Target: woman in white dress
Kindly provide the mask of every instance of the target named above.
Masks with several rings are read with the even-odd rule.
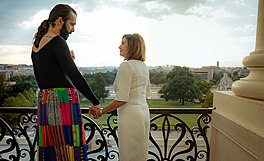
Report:
[[[146,161],[148,157],[149,130],[150,126],[150,116],[148,106],[146,99],[150,94],[150,88],[149,73],[147,67],[144,62],[145,60],[145,44],[143,38],[138,34],[129,34],[123,36],[121,44],[119,47],[121,56],[126,60],[120,65],[114,83],[114,88],[116,93],[116,97],[110,104],[105,107],[98,110],[92,107],[91,110],[95,118],[99,118],[104,114],[117,109],[118,114],[118,118],[119,156],[120,161]]]

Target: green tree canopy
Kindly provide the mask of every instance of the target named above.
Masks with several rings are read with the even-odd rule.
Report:
[[[166,77],[168,73],[168,72],[164,70],[160,67],[161,68],[155,69],[150,70],[149,75],[150,73],[150,80],[151,84],[157,84],[155,85],[164,84],[166,81]]]
[[[18,94],[20,92],[22,93],[23,91],[28,90],[31,88],[34,90],[38,89],[37,88],[37,84],[36,80],[34,76],[14,76],[9,80],[17,82],[16,83],[16,84],[12,86],[12,93]]]
[[[102,75],[103,75],[107,85],[112,85],[114,81],[116,76],[116,72],[105,72],[107,73],[102,73]]]
[[[6,98],[2,105],[4,107],[19,107],[20,106],[20,102],[17,102],[15,98],[16,97],[10,97]]]
[[[203,102],[202,107],[212,107],[213,105],[213,93],[211,92],[209,92],[208,95],[206,95],[204,103]]]
[[[6,98],[8,97],[7,86],[4,82],[5,80],[4,79],[4,75],[0,75],[0,105],[1,107],[3,103]]]
[[[174,78],[175,77],[180,76],[184,76],[193,77],[193,74],[190,72],[188,67],[175,66],[167,75],[167,80],[170,80]]]
[[[107,84],[107,83],[104,76],[103,77],[103,73],[97,73],[93,75],[91,75],[93,76],[89,78],[88,81],[91,87],[95,94],[99,99],[103,99],[107,97],[108,92],[105,88]]]
[[[160,91],[160,93],[162,93],[166,101],[171,100],[175,101],[178,100],[184,105],[184,102],[187,101],[192,101],[193,99],[200,98],[201,96],[201,92],[195,81],[195,80],[192,74],[189,70],[189,68],[185,67],[175,66],[167,75],[167,81]]]
[[[32,105],[30,103],[22,93],[18,93],[17,98],[16,96],[17,101],[20,101],[20,107],[29,107]]]
[[[219,84],[220,81],[223,76],[223,72],[221,71],[213,74],[213,78],[212,82],[215,84]]]
[[[12,81],[13,81],[17,82],[15,86],[9,84],[5,82],[3,76],[0,76],[0,105],[4,107],[35,107],[37,102],[36,94],[34,92],[32,88],[36,89],[36,82],[34,77],[32,76],[18,76],[12,77]],[[0,117],[4,119],[12,128],[16,125],[15,119],[16,120],[19,114],[0,113]]]
[[[212,85],[210,82],[207,82],[203,80],[196,80],[196,83],[199,89],[201,90],[202,94],[207,94],[209,91]]]
[[[29,107],[33,107],[37,106],[37,97],[35,93],[33,91],[31,87],[29,90],[25,90],[23,93],[23,94],[27,100],[28,100],[30,104]]]
[[[163,94],[166,101],[171,100],[175,101],[179,99],[183,106],[184,104],[184,102],[187,101],[191,101],[196,98],[199,98],[201,94],[201,93],[198,87],[195,83],[195,79],[193,77],[185,76],[178,76],[173,78],[168,82],[170,83],[166,83],[165,86],[162,87],[161,91]]]
[[[9,97],[4,101],[3,106],[6,107],[30,107],[31,105],[30,103],[22,93],[18,93],[16,97]]]

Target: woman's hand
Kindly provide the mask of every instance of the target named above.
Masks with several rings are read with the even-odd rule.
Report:
[[[101,109],[100,105],[95,105],[97,106],[90,106],[89,109],[89,115],[93,114],[92,115],[95,120],[96,119],[100,118],[103,114],[102,111],[102,107]]]
[[[101,107],[100,109],[96,111],[96,115],[99,119],[103,114],[103,109]]]

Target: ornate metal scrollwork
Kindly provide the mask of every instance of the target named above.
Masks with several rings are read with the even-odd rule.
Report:
[[[11,127],[1,118],[0,119],[0,130],[1,134],[0,137],[0,142],[6,145],[4,147],[3,149],[0,149],[0,161],[7,161],[11,160],[15,161],[19,161],[20,153],[19,149],[19,145],[13,132],[12,131]],[[10,153],[12,154],[9,154]]]
[[[176,110],[169,111],[165,109],[154,110],[150,109],[150,113],[158,114],[151,118],[150,131],[150,140],[149,157],[148,161],[182,161],[186,160],[191,161],[209,161],[210,149],[207,133],[211,119],[210,110],[205,111],[203,109],[199,111],[182,109],[178,111]],[[30,160],[31,161],[35,160],[36,155],[37,141],[35,136],[37,128],[36,124],[37,120],[36,114],[34,110],[29,113],[25,110],[21,110],[16,120],[17,125],[12,128],[0,117],[0,161],[26,161]],[[117,114],[114,112],[107,115],[106,123],[99,125],[92,119],[87,116],[83,115],[85,130],[87,134],[86,142],[88,145],[88,161],[115,161],[119,160],[118,139],[117,129],[118,130]],[[177,113],[186,114],[192,114],[198,118],[194,122],[191,127],[185,117],[180,117]],[[4,112],[8,113],[9,109]]]
[[[16,125],[13,129],[14,136],[15,134],[19,140],[20,138],[23,142],[25,140],[27,144],[24,145],[28,145],[24,148],[21,148],[20,151],[20,156],[21,158],[25,158],[28,155],[30,159],[30,161],[34,161],[35,160],[34,158],[37,150],[36,149],[37,141],[36,136],[37,124],[36,126],[37,120],[37,118],[35,114],[33,114],[23,113],[19,115],[17,119],[17,127]]]
[[[24,158],[28,155],[29,160],[31,161],[35,160],[35,156],[36,150],[35,151],[36,145],[36,138],[35,134],[37,129],[36,124],[37,119],[35,114],[31,114],[23,113],[19,115],[18,116],[16,122],[17,122],[17,126],[13,127],[13,129],[3,120],[0,117],[1,132],[1,136],[0,141],[2,141],[5,137],[7,145],[11,145],[8,149],[0,150],[0,155],[3,153],[7,156],[10,152],[9,159],[10,160],[18,161],[22,158]],[[0,160],[2,161],[4,157],[0,156],[1,159]],[[21,145],[22,143],[24,148],[23,149]],[[12,151],[16,151],[15,153]],[[7,133],[8,130],[8,135]]]
[[[110,160],[114,160],[118,159],[118,150],[112,149],[114,148],[108,148],[112,145],[109,146],[108,142],[112,137],[115,142],[116,148],[118,144],[117,129],[117,124],[116,114],[110,114],[107,119],[106,127],[101,126],[103,127],[100,128],[93,120],[86,116],[83,116],[83,120],[84,119],[86,123],[84,123],[85,129],[85,130],[89,132],[88,136],[87,141],[86,141],[90,149],[89,148],[88,155],[88,160],[95,161],[101,160],[102,161]],[[116,126],[112,126],[115,125],[116,125]]]
[[[154,148],[149,149],[149,157],[148,161],[160,161],[164,160],[173,161],[182,161],[187,160],[191,161],[204,160],[209,160],[209,146],[206,129],[210,127],[206,125],[211,122],[211,117],[207,114],[203,114],[198,117],[197,122],[197,126],[190,128],[186,123],[186,122],[175,115],[169,114],[159,114],[151,119],[150,134],[150,140]],[[205,142],[205,149],[201,144],[200,142]],[[157,134],[154,133],[160,133],[159,137],[153,137]],[[197,141],[200,137],[202,140]],[[156,123],[159,122],[160,124]]]
[[[198,151],[197,153],[197,157],[200,159],[206,158],[207,161],[209,161],[210,155],[210,148],[209,141],[207,135],[207,129],[210,128],[208,125],[211,121],[211,116],[207,114],[202,114],[198,117],[197,122],[197,126],[198,124],[197,130],[198,128],[197,133],[197,138],[202,138],[203,142],[204,140],[205,145],[205,149],[203,150]]]

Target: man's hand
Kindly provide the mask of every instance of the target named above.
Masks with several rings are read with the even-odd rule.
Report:
[[[69,51],[71,52],[71,56],[74,61],[75,59],[75,55],[73,51],[74,50]]]
[[[100,109],[101,111],[101,109],[100,105],[95,105],[97,106],[90,106],[89,109],[89,115],[91,115],[92,113],[93,118],[97,119],[98,118],[99,118],[97,114]]]

